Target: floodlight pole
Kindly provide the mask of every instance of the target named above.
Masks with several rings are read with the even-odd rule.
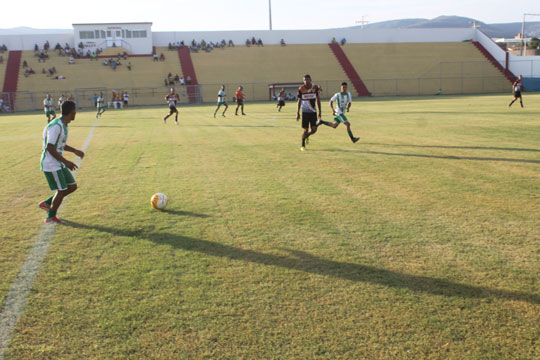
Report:
[[[269,30],[272,30],[272,13],[271,4],[271,0],[269,0]]]
[[[523,56],[525,55],[525,51],[526,43],[524,31],[525,30],[525,26],[526,16],[540,16],[540,14],[532,14],[524,13],[523,19],[521,37],[522,35],[521,50],[521,56]]]

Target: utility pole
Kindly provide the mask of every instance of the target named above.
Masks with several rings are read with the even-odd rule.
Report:
[[[271,0],[269,0],[269,30],[272,30],[272,13],[271,4]]]
[[[367,15],[363,15],[361,21],[357,21],[354,23],[359,24],[361,24],[361,29],[364,30],[364,25],[370,22],[368,21],[363,20],[367,17],[369,16]]]
[[[530,14],[524,13],[522,26],[521,39],[522,39],[521,44],[521,56],[523,56],[525,55],[526,47],[526,41],[524,32],[525,30],[525,26],[526,16],[540,16],[540,14]]]

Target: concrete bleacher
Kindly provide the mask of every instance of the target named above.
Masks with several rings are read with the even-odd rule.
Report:
[[[297,82],[301,84],[304,74],[311,74],[313,82],[323,87],[323,96],[327,97],[339,89],[339,83],[347,79],[337,60],[326,44],[318,45],[289,45],[285,46],[271,45],[260,47],[255,46],[249,47],[244,46],[228,47],[221,49],[215,49],[210,52],[201,51],[191,54],[199,83],[201,87],[202,97],[205,102],[217,101],[217,93],[221,84],[228,85],[227,94],[230,101],[236,89],[241,84],[244,88],[244,94],[248,100],[268,100],[268,83],[286,83]]]
[[[0,56],[3,56],[3,63],[0,63],[0,91],[2,91],[4,84],[5,75],[9,53],[8,51],[3,52],[5,53],[0,53]]]
[[[505,78],[474,46],[471,42],[445,42],[443,43],[396,43],[374,44],[348,44],[343,46],[343,50],[370,91],[374,95],[416,95],[435,94],[440,87],[444,93],[472,93],[505,91],[508,87],[508,82]]]
[[[80,106],[91,106],[94,92],[107,91],[104,95],[107,100],[112,90],[119,92],[124,90],[130,92],[130,103],[135,104],[161,103],[168,91],[164,81],[169,72],[183,76],[177,54],[173,52],[167,52],[165,48],[156,48],[157,54],[164,52],[166,61],[153,61],[152,56],[138,57],[130,57],[126,60],[121,60],[121,65],[114,70],[109,66],[102,65],[106,58],[99,58],[95,61],[85,58],[75,60],[75,64],[68,64],[69,57],[59,55],[53,51],[49,51],[49,59],[44,63],[39,63],[32,50],[23,52],[22,60],[26,60],[29,65],[37,74],[25,77],[23,68],[20,72],[16,105],[19,110],[30,110],[40,106],[42,100],[49,91],[55,100],[62,94],[67,95],[72,94],[77,97]],[[64,75],[66,79],[58,80],[41,73],[43,69],[47,70],[54,66],[57,71],[55,75]],[[34,92],[37,100],[26,96],[24,92]],[[132,71],[127,70],[127,65],[130,61],[132,65]],[[181,97],[188,98],[184,91],[179,91]],[[162,87],[163,91],[155,90]]]

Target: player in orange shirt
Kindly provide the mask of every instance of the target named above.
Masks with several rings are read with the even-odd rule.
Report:
[[[242,115],[246,115],[244,112],[244,104],[243,87],[241,86],[240,85],[235,94],[237,105],[237,107],[235,111],[235,115],[238,115],[238,110],[241,106]]]

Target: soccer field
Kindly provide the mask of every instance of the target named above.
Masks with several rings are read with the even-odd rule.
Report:
[[[355,101],[348,116],[359,142],[352,145],[343,124],[335,130],[321,125],[304,152],[300,152],[301,125],[295,121],[295,104],[289,103],[279,114],[274,104],[246,104],[246,116],[235,116],[232,103],[226,117],[212,118],[214,106],[180,107],[180,126],[160,119],[169,112],[167,107],[108,111],[97,121],[94,112],[80,112],[69,128],[69,144],[79,149],[93,131],[84,160],[75,176],[80,188],[70,196],[58,216],[69,222],[56,228],[4,357],[10,359],[540,359],[540,94],[525,94],[525,109],[506,107],[512,95],[375,99]],[[36,204],[51,194],[39,166],[44,114],[0,115],[2,216],[0,251],[0,298],[4,309],[5,299],[38,236],[46,214]],[[167,194],[170,202],[165,212],[154,211],[149,198],[158,191]],[[331,120],[328,104],[323,103],[324,119]]]

